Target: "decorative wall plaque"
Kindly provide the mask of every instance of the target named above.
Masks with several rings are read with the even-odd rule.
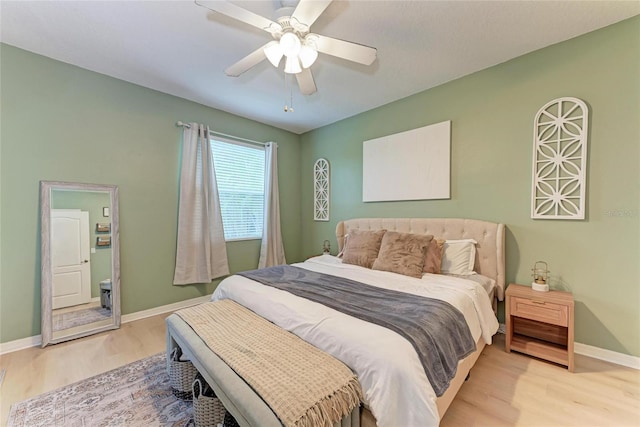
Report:
[[[533,167],[531,217],[535,219],[585,219],[585,203],[588,125],[588,107],[583,101],[568,96],[551,101],[543,106],[535,116],[534,129]]]
[[[323,158],[319,158],[314,165],[314,220],[319,221],[329,221],[329,186],[330,182],[329,173],[329,164],[327,160]]]

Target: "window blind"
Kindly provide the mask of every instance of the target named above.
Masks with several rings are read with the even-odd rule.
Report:
[[[262,239],[264,200],[265,151],[263,147],[256,147],[243,144],[211,139],[211,144],[218,188],[224,229],[225,240]]]

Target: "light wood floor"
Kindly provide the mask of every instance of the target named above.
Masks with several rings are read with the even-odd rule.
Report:
[[[569,373],[564,368],[515,353],[504,353],[504,335],[497,335],[494,345],[486,347],[472,371],[470,379],[465,383],[441,423],[441,427],[481,426],[640,426],[640,371],[576,355],[576,373]],[[6,424],[11,404],[163,351],[165,347],[164,314],[122,325],[121,329],[40,349],[32,348],[0,356],[0,369],[6,369],[6,377],[0,389],[0,424]]]
[[[441,422],[441,427],[474,426],[564,426],[599,427],[640,426],[640,371],[575,354],[575,373],[569,373],[566,368],[517,353],[505,353],[504,348],[504,335],[496,335],[493,345],[486,347],[471,372],[470,378],[463,386]]]
[[[42,348],[34,347],[0,356],[0,369],[6,369],[6,374],[0,389],[0,425],[6,425],[11,404],[116,368],[155,354],[165,350],[165,331],[164,320],[168,315],[159,315],[152,317],[124,324],[120,329],[106,332],[95,335]]]

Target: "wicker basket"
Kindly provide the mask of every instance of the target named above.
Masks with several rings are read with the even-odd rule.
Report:
[[[181,361],[182,350],[178,347],[175,347],[170,354],[169,371],[170,384],[173,394],[178,398],[184,400],[192,400],[192,385],[198,371],[192,363],[191,361]]]
[[[196,427],[215,427],[224,422],[226,410],[211,388],[206,382],[202,376],[198,375],[193,382],[192,388],[193,396],[193,406],[194,418]]]

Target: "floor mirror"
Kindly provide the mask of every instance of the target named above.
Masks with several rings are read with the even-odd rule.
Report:
[[[120,327],[121,318],[120,303],[120,278],[118,200],[118,188],[114,185],[89,184],[52,181],[40,181],[41,211],[41,267],[42,347]]]

